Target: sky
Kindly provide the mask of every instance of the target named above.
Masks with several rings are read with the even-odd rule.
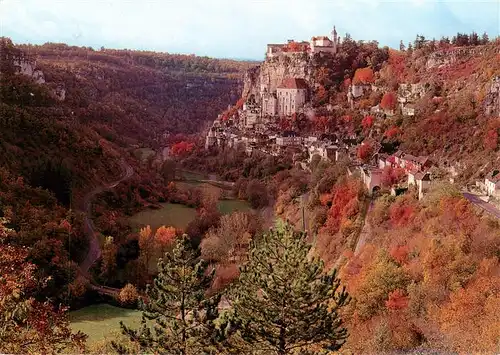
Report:
[[[376,40],[382,45],[398,48],[401,39],[406,43],[414,40],[417,34],[422,34],[428,38],[474,31],[480,34],[486,31],[492,37],[498,36],[500,29],[500,0],[460,0],[456,1],[436,0],[401,0],[397,1],[361,0],[30,0],[0,0],[0,36],[10,37],[14,43],[26,43],[41,44],[48,42],[63,42],[71,45],[113,48],[122,48],[203,55],[222,58],[263,59],[267,43],[283,43],[289,39],[300,40],[309,40],[312,36],[329,35],[334,25],[342,38],[347,32],[355,40]]]

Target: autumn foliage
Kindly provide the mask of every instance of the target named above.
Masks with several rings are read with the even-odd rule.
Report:
[[[365,68],[360,68],[356,70],[354,76],[353,80],[353,84],[366,84],[373,83],[374,81],[374,74],[372,68],[367,67]]]
[[[374,117],[370,115],[364,117],[361,123],[363,128],[364,129],[368,129],[372,127],[374,121]]]
[[[171,150],[172,155],[180,157],[180,156],[184,156],[192,152],[194,148],[194,143],[183,141],[172,145]]]
[[[380,107],[387,110],[394,110],[396,107],[397,103],[397,99],[395,93],[391,92],[386,92],[388,93],[385,93],[381,100]]]
[[[384,132],[384,136],[389,139],[391,139],[401,134],[401,129],[399,128],[400,127],[392,126]]]
[[[395,184],[402,180],[406,173],[404,169],[402,168],[396,167],[394,168],[390,166],[386,166],[383,170],[381,178],[381,181],[384,187],[390,187]]]
[[[359,146],[357,150],[357,157],[363,162],[368,162],[372,156],[374,152],[374,146],[369,143],[364,143]]]
[[[484,139],[484,145],[485,149],[490,150],[496,150],[496,149],[498,145],[498,134],[497,129],[491,129],[489,130],[488,130]]]

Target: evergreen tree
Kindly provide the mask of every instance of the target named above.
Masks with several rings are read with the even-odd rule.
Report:
[[[298,351],[302,354],[320,349],[333,351],[339,349],[348,336],[337,311],[349,302],[349,297],[344,288],[338,292],[340,284],[335,269],[328,273],[324,273],[324,265],[321,260],[308,256],[311,246],[306,243],[306,235],[302,232],[294,232],[291,226],[287,224],[271,231],[254,244],[247,264],[242,267],[239,281],[231,293],[233,306],[231,319],[238,335],[236,339],[240,341],[253,351],[260,351],[266,354],[290,354]]]
[[[489,43],[489,38],[487,33],[485,32],[484,32],[481,39],[481,44],[485,45]]]
[[[216,326],[215,321],[218,317],[218,306],[221,296],[217,295],[210,298],[206,298],[206,292],[213,280],[214,272],[207,272],[207,263],[198,259],[186,235],[176,243],[174,251],[165,254],[164,259],[160,259],[158,265],[159,273],[151,288],[149,284],[146,291],[147,301],[140,300],[143,313],[140,330],[133,330],[120,322],[123,334],[129,337],[132,342],[138,343],[142,351],[157,353],[180,354],[210,354],[217,353],[217,345],[221,340],[221,333]],[[113,343],[114,348],[121,353],[127,353],[127,349],[121,344]]]
[[[400,47],[399,45],[400,51],[405,51],[405,46],[403,42],[403,40],[400,41]]]

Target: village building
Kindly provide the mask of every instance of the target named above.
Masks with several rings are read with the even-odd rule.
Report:
[[[340,38],[337,34],[336,30],[334,25],[331,35],[331,39],[326,36],[322,36],[312,37],[310,43],[310,55],[313,55],[317,53],[325,52],[333,54],[337,53],[338,48],[340,43]]]
[[[278,113],[278,99],[276,93],[271,93],[267,92],[267,88],[264,88],[264,89],[261,94],[261,101],[262,105],[261,107],[263,116],[276,116]]]
[[[386,154],[379,154],[378,161],[378,165],[380,169],[384,169],[386,167],[396,167],[396,160],[395,156],[390,156]]]
[[[370,194],[379,190],[381,186],[381,179],[383,170],[377,167],[367,166],[361,166],[360,169],[360,175],[361,179],[365,185],[368,190]]]
[[[281,136],[277,136],[276,139],[276,145],[282,147],[292,146],[299,145],[302,143],[302,139],[299,135],[298,137],[295,132],[291,131],[285,131]]]
[[[500,196],[500,171],[498,170],[493,170],[486,176],[485,181],[486,194],[489,196],[493,196],[497,197]]]
[[[298,53],[303,53],[307,48],[310,56],[319,53],[327,53],[336,54],[340,45],[340,36],[337,36],[335,25],[331,33],[331,38],[324,36],[320,36],[312,37],[310,42],[303,41],[301,42],[296,42],[292,40],[288,40],[287,43],[277,44],[267,44],[266,57],[267,59],[274,58],[280,56],[289,56]],[[292,48],[291,43],[297,43]]]
[[[261,122],[261,109],[255,99],[254,95],[251,95],[247,101],[243,104],[243,110],[241,114],[240,123],[242,124],[242,128],[247,128],[251,129],[256,127],[254,126]]]
[[[278,110],[278,115],[289,116],[296,113],[305,105],[307,96],[307,84],[304,79],[289,78],[284,80],[282,84],[277,88]]]
[[[338,152],[339,150],[337,146],[320,142],[316,142],[308,146],[308,150],[309,156],[308,161],[311,162],[314,155],[318,155],[322,160],[329,161],[337,161],[339,156]]]
[[[402,115],[407,116],[415,116],[415,106],[411,104],[409,104],[402,107]]]
[[[408,187],[412,186],[416,186],[418,193],[418,198],[421,199],[423,198],[424,194],[428,191],[431,181],[429,172],[423,172],[416,170],[412,170],[408,172]]]

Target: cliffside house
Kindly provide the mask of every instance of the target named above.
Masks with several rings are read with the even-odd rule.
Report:
[[[307,91],[308,86],[304,79],[288,78],[283,81],[281,85],[277,88],[278,110],[278,115],[290,116],[295,113],[297,113],[299,109],[303,107],[306,103]]]
[[[329,161],[337,161],[338,155],[338,147],[334,145],[328,144],[321,142],[316,142],[308,146],[308,151],[309,155],[308,162],[311,162],[314,155],[319,155],[322,160]]]
[[[495,169],[488,174],[485,179],[486,194],[489,196],[494,196],[499,197],[500,195],[500,170]]]
[[[262,108],[261,106],[263,116],[276,116],[278,113],[278,99],[276,93],[271,93],[267,91],[267,87],[266,89],[265,87],[261,94],[261,98]]]
[[[247,101],[243,104],[242,120],[241,120],[243,128],[254,128],[261,120],[261,109],[255,99],[254,95],[251,95]]]
[[[428,172],[424,172],[416,170],[412,170],[408,172],[408,187],[415,185],[417,189],[418,193],[418,199],[422,199],[424,195],[428,190],[431,183],[430,173]]]
[[[299,145],[303,142],[301,137],[296,135],[297,134],[293,131],[285,131],[281,136],[277,136],[276,139],[276,145],[280,147],[284,147],[291,146]]]
[[[361,179],[365,185],[368,190],[370,194],[380,189],[381,185],[381,179],[383,170],[373,166],[360,166],[360,173]]]
[[[402,115],[407,116],[415,116],[415,106],[412,104],[407,104],[402,106]]]

